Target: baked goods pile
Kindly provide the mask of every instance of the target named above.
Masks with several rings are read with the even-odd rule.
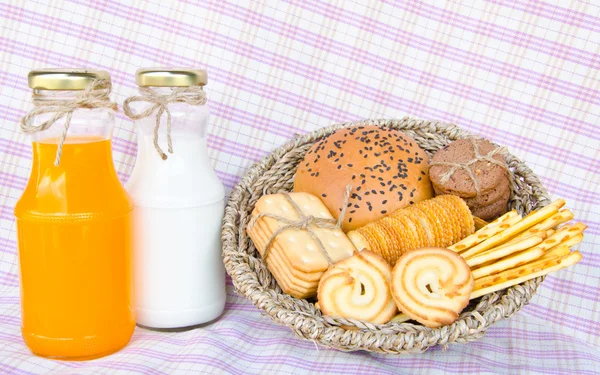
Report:
[[[413,139],[399,131],[372,126],[356,126],[338,130],[316,143],[305,155],[296,172],[293,192],[263,195],[256,204],[246,231],[283,292],[295,297],[308,299],[326,315],[381,324],[393,321],[414,320],[428,327],[440,327],[454,322],[472,299],[578,263],[582,255],[569,249],[582,240],[585,227],[582,223],[564,224],[574,218],[561,199],[524,217],[513,211],[507,212],[511,186],[503,149],[481,139],[457,140],[433,155],[430,169],[429,156]]]

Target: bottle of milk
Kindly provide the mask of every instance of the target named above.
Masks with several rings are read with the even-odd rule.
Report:
[[[141,95],[128,98],[123,105],[125,113],[136,121],[138,132],[138,150],[136,163],[126,187],[134,201],[134,277],[137,324],[153,328],[182,328],[208,322],[218,317],[223,311],[226,297],[224,268],[221,257],[220,229],[224,208],[224,189],[211,166],[207,151],[206,135],[209,117],[209,110],[203,88],[207,81],[207,74],[202,69],[139,69],[135,74]]]

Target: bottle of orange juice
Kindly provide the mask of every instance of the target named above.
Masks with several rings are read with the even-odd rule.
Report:
[[[21,277],[22,334],[26,344],[35,354],[46,357],[77,360],[97,358],[118,350],[128,343],[135,327],[131,280],[131,225],[133,204],[117,177],[112,158],[111,141],[115,106],[109,99],[111,81],[108,72],[78,69],[48,69],[29,72],[28,82],[33,91],[34,108],[23,120],[21,126],[24,131],[32,134],[33,156],[30,179],[15,209]]]

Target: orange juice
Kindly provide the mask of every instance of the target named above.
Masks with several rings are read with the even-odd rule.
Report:
[[[131,274],[131,219],[133,204],[118,179],[113,165],[110,139],[92,136],[77,137],[69,136],[64,144],[59,166],[54,165],[57,149],[57,140],[33,141],[33,165],[28,185],[15,208],[21,273],[22,332],[25,342],[35,354],[48,357],[68,359],[92,359],[115,351],[126,345],[133,333],[135,322],[132,297]]]

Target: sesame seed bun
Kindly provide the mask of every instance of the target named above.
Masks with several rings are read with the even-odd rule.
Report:
[[[355,229],[406,206],[433,197],[433,190],[428,174],[429,158],[413,139],[399,131],[372,126],[358,126],[338,130],[314,144],[298,167],[295,177],[294,191],[311,193],[321,198],[334,217],[338,218],[342,208],[346,185],[353,185],[342,228],[346,231]]]

